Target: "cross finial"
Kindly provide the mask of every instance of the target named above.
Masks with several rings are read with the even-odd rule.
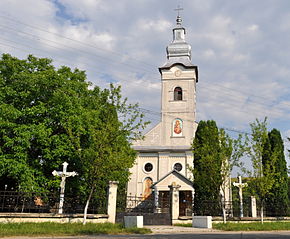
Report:
[[[178,12],[176,21],[177,23],[177,25],[181,25],[182,20],[180,16],[180,11],[181,11],[184,9],[179,6],[181,5],[178,5],[176,9],[173,9]]]
[[[178,5],[176,9],[173,10],[178,11],[178,17],[180,12],[182,10],[185,10],[179,6],[181,5]]]

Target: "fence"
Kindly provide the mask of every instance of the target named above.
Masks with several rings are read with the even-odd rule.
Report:
[[[0,191],[0,212],[31,213],[57,213],[59,208],[59,193],[53,192],[44,193],[34,192],[28,192],[6,191]],[[65,197],[63,209],[63,212],[67,214],[74,214],[83,213],[84,208],[85,204],[85,200],[81,200],[81,198],[77,196],[73,197],[67,196],[69,197]],[[101,201],[97,201],[92,198],[88,211],[89,214],[106,213],[107,200]]]
[[[221,202],[203,201],[204,202],[199,202],[200,208],[195,208],[194,211],[195,215],[205,215],[216,216],[218,217],[223,215],[222,209],[223,205],[222,206]],[[289,208],[288,211],[287,213],[287,209],[283,208],[282,209],[280,205],[270,205],[265,202],[264,205],[264,217],[281,217],[290,216]],[[240,217],[240,204],[239,200],[235,200],[233,201],[227,201],[225,202],[226,214],[228,218],[235,217]],[[243,203],[243,216],[246,217],[252,217],[251,198],[244,198]],[[256,213],[257,217],[260,217],[261,213],[261,203],[258,199],[256,202]],[[287,207],[290,208],[290,205]]]

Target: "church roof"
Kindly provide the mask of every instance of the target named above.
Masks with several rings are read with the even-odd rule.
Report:
[[[182,20],[180,16],[179,15],[177,16],[176,25],[174,29],[173,27],[173,40],[167,47],[167,61],[163,66],[159,68],[160,74],[162,69],[168,69],[177,64],[181,64],[182,65],[186,68],[195,68],[196,70],[196,83],[198,80],[198,70],[196,65],[192,64],[191,59],[191,47],[185,40],[185,36],[186,32],[184,27],[181,26]]]
[[[169,152],[173,151],[176,152],[180,151],[181,152],[188,151],[192,151],[192,147],[190,146],[185,146],[187,145],[181,146],[161,146],[157,145],[143,146],[135,146],[134,144],[133,149],[139,152],[164,152],[169,151]]]
[[[151,188],[152,188],[161,182],[165,179],[170,175],[173,174],[178,177],[183,181],[184,181],[188,184],[193,187],[193,182],[186,177],[182,174],[177,171],[177,170],[174,169],[168,173],[156,182],[153,184],[152,184]]]

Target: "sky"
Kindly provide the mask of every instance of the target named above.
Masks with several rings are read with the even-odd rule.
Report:
[[[246,132],[250,132],[250,123],[257,119],[262,120],[267,116],[269,129],[276,128],[282,132],[286,148],[290,148],[286,140],[290,135],[290,49],[290,0],[154,0],[39,0],[0,0],[0,54],[8,53],[19,58],[26,58],[28,54],[53,59],[53,64],[57,67],[64,65],[86,71],[88,80],[92,83],[103,88],[112,83],[121,85],[123,94],[131,102],[138,102],[153,125],[159,122],[161,86],[159,68],[166,62],[166,47],[172,40],[172,28],[174,27],[177,13],[174,9],[179,5],[185,10],[180,12],[187,35],[186,40],[192,47],[192,63],[199,67],[199,81],[197,85],[197,121],[214,119],[220,127]],[[290,161],[287,156],[288,166]],[[229,134],[235,134],[232,130]]]

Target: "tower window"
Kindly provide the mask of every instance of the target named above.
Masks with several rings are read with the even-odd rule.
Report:
[[[182,99],[182,91],[181,87],[176,87],[174,90],[174,101],[181,101]]]

